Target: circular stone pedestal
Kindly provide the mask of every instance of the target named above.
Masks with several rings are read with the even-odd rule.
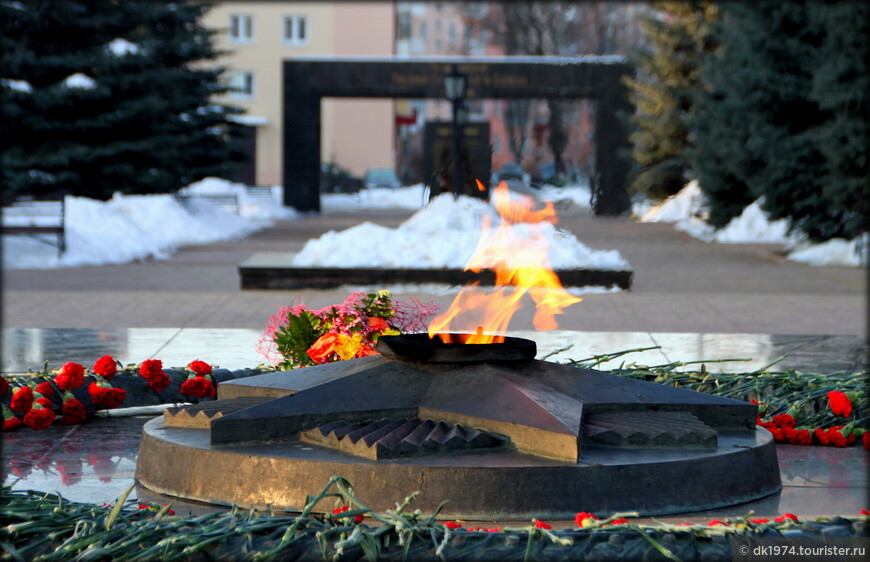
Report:
[[[308,495],[321,490],[331,476],[342,476],[353,484],[360,501],[378,511],[390,509],[414,492],[419,492],[413,506],[430,515],[447,499],[440,517],[471,520],[571,519],[580,510],[602,515],[626,510],[648,515],[700,511],[751,501],[777,492],[782,488],[772,434],[755,426],[756,405],[735,400],[533,359],[535,342],[514,338],[499,346],[467,345],[467,353],[439,343],[426,351],[427,335],[382,337],[377,346],[384,354],[220,383],[216,401],[170,409],[144,426],[135,479],[152,491],[193,500],[258,509],[301,510]]]
[[[781,485],[772,435],[764,430],[720,432],[716,450],[618,449],[604,446],[584,446],[580,463],[552,460],[502,449],[388,460],[370,460],[307,442],[293,441],[277,444],[237,444],[230,447],[210,446],[208,429],[168,427],[159,418],[146,423],[135,477],[141,484],[156,492],[205,502],[262,509],[301,510],[307,494],[317,493],[332,475],[341,475],[352,483],[361,502],[378,511],[390,509],[412,492],[420,491],[413,505],[425,514],[434,512],[442,501],[449,500],[439,516],[450,519],[487,520],[571,519],[579,511],[593,512],[601,516],[611,512],[636,511],[645,516],[705,510],[754,500],[777,492]]]

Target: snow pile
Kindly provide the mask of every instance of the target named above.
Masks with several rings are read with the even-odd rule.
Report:
[[[462,196],[456,199],[450,194],[442,194],[395,229],[366,222],[341,232],[331,231],[316,239],[309,240],[304,247],[293,259],[293,265],[301,267],[349,267],[412,268],[434,269],[439,268],[463,268],[468,262],[480,239],[485,216],[495,228],[499,223],[498,215],[490,204],[478,199]],[[578,269],[629,270],[629,265],[618,251],[594,251],[585,246],[573,234],[558,230],[550,223],[542,224],[540,232],[549,245],[550,264],[556,270]],[[515,232],[526,238],[531,234],[529,225],[516,225]]]
[[[140,46],[123,38],[117,38],[106,45],[107,50],[114,56],[123,56],[131,54],[137,54],[142,50]]]
[[[190,203],[200,200],[204,200],[213,195],[230,196],[235,196],[238,203],[239,215],[247,219],[258,220],[290,219],[298,216],[298,212],[292,208],[284,207],[282,201],[283,193],[280,186],[253,190],[244,184],[231,182],[222,178],[208,177],[189,185],[179,191],[182,195],[191,196]]]
[[[558,187],[551,185],[545,185],[538,190],[534,195],[538,200],[549,202],[556,204],[568,202],[584,208],[590,208],[592,196],[589,186],[584,184],[570,184],[563,187]]]
[[[839,238],[835,238],[820,244],[812,244],[805,242],[799,242],[790,246],[791,250],[787,256],[790,260],[810,265],[823,266],[849,266],[858,267],[870,264],[870,235],[866,234],[850,241]]]
[[[74,73],[66,78],[62,83],[65,87],[74,89],[91,90],[96,88],[97,84],[94,79],[82,73]]]
[[[24,80],[7,79],[3,78],[5,79],[0,79],[0,85],[11,90],[16,91],[23,93],[32,93],[33,89],[30,83]]]
[[[673,222],[675,228],[707,242],[730,243],[757,243],[784,244],[789,251],[787,259],[811,265],[824,266],[835,265],[857,267],[868,263],[867,236],[849,241],[837,238],[821,244],[810,244],[801,233],[788,233],[788,221],[784,219],[771,221],[767,212],[762,209],[763,199],[757,200],[745,208],[739,216],[734,218],[723,228],[716,230],[704,220],[708,214],[706,199],[696,180],[692,180],[678,193],[651,207],[641,214],[636,212],[641,222]]]
[[[105,202],[82,197],[66,196],[65,203],[66,252],[58,259],[56,248],[27,236],[2,236],[3,268],[11,269],[71,267],[76,266],[116,264],[152,258],[167,258],[180,246],[240,238],[262,227],[263,223],[256,223],[223,210],[204,200],[183,206],[171,195],[117,195]],[[46,240],[54,241],[54,235],[47,235]]]
[[[703,219],[706,212],[706,199],[697,181],[693,180],[689,183],[678,193],[668,198],[663,202],[648,209],[640,218],[640,222],[676,222],[686,220],[694,217]]]

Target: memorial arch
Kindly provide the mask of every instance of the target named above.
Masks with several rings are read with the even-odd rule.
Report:
[[[631,208],[626,188],[629,141],[624,119],[633,110],[621,78],[634,74],[633,68],[621,56],[603,56],[568,58],[554,57],[421,57],[416,58],[368,57],[325,57],[309,56],[283,61],[283,168],[284,204],[302,211],[320,211],[320,173],[321,97],[443,99],[443,77],[456,64],[460,72],[468,76],[467,99],[594,99],[597,103],[596,124],[594,136],[598,177],[594,208],[597,215],[619,215]]]

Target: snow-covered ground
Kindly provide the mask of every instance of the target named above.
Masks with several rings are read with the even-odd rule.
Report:
[[[2,265],[4,269],[48,268],[125,263],[138,260],[168,258],[178,247],[244,237],[278,219],[294,218],[296,211],[281,206],[281,187],[253,191],[242,185],[210,177],[180,190],[184,195],[235,194],[239,203],[239,214],[230,213],[201,198],[193,197],[182,204],[171,195],[116,195],[107,202],[72,196],[65,198],[67,251],[58,259],[56,247],[22,236],[2,235]],[[325,211],[392,208],[419,210],[396,230],[365,223],[350,229],[350,234],[330,233],[308,243],[312,246],[297,259],[316,264],[372,265],[414,267],[462,267],[476,244],[482,217],[493,209],[477,200],[448,198],[426,207],[428,195],[422,183],[399,189],[373,189],[354,194],[323,194],[322,206]],[[783,221],[771,222],[756,203],[726,227],[716,232],[701,219],[705,210],[702,192],[691,183],[681,193],[658,205],[639,204],[636,209],[639,220],[675,222],[675,226],[705,241],[716,243],[762,242],[782,243],[789,251],[788,258],[813,265],[835,265],[860,266],[856,241],[835,240],[815,246],[798,237],[788,236]],[[629,266],[616,251],[592,252],[572,235],[550,227],[543,232],[550,243],[550,261],[556,269],[587,267],[606,269],[625,269]],[[591,196],[588,187],[577,185],[562,188],[548,187],[535,191],[537,200],[567,202],[588,208]],[[865,241],[863,263],[867,264],[867,245]],[[450,239],[448,244],[435,244],[433,241]],[[3,215],[4,224],[15,218]]]
[[[4,269],[34,269],[127,263],[139,260],[168,258],[180,246],[242,238],[270,224],[272,219],[296,216],[295,212],[276,203],[281,199],[268,194],[264,197],[249,195],[244,185],[209,178],[180,190],[185,194],[236,193],[239,203],[239,214],[231,213],[202,198],[193,197],[182,203],[171,195],[116,195],[106,202],[71,195],[65,198],[65,225],[67,250],[60,258],[56,248],[32,237],[2,235],[2,261]],[[3,224],[27,224],[24,218],[3,214]],[[44,241],[55,242],[55,235],[46,235]]]
[[[851,240],[835,239],[819,244],[810,243],[801,233],[788,233],[788,222],[783,219],[771,221],[767,213],[762,209],[760,200],[746,207],[740,216],[734,218],[724,227],[717,230],[703,220],[708,212],[705,196],[697,182],[693,180],[678,193],[656,205],[638,204],[634,209],[634,215],[642,222],[665,222],[674,223],[674,227],[706,242],[721,243],[760,243],[781,244],[789,260],[817,266],[842,266],[857,267],[868,264],[868,236]]]

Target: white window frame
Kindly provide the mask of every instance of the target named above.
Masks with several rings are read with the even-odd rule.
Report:
[[[229,23],[227,35],[230,42],[235,43],[253,43],[254,37],[254,19],[252,14],[238,13],[231,13],[229,16]]]
[[[229,70],[227,73],[227,86],[230,88],[227,93],[228,98],[239,100],[253,100],[255,92],[255,79],[253,71],[241,70]],[[246,83],[250,86],[250,92],[243,90]],[[234,89],[235,85],[241,85],[243,89]]]
[[[282,28],[281,31],[283,44],[296,46],[309,44],[310,27],[307,15],[284,15],[281,21]],[[288,21],[292,30],[292,37],[287,37]],[[300,38],[299,36],[300,24],[304,32],[304,37]]]

